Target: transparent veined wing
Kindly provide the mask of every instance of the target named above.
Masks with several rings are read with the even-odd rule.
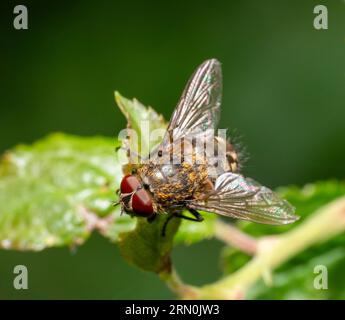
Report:
[[[178,104],[171,118],[167,131],[173,132],[174,138],[178,139],[184,135],[188,134],[192,131],[195,132],[204,131],[208,129],[215,129],[217,125],[219,117],[219,110],[221,102],[222,90],[222,75],[220,63],[215,59],[210,59],[200,65],[189,80],[185,88]]]
[[[160,145],[151,153],[150,157],[153,161],[158,151],[166,152],[168,145],[180,140],[183,137],[197,135],[207,130],[212,130],[216,129],[219,117],[222,92],[222,75],[220,63],[215,59],[210,59],[200,65],[189,80],[177,105],[169,123],[166,133]]]
[[[193,209],[206,211],[234,218],[251,221],[259,223],[279,225],[282,224],[288,224],[296,221],[299,217],[294,214],[295,210],[293,206],[289,204],[286,200],[282,199],[275,193],[267,187],[262,186],[252,179],[245,178],[241,175],[228,172],[218,177],[215,184],[215,191],[203,200],[194,200],[189,203],[188,207]]]

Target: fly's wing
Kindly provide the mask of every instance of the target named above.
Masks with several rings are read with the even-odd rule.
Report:
[[[188,82],[185,88],[168,126],[167,131],[161,143],[150,155],[151,161],[157,160],[157,153],[167,153],[169,149],[168,146],[181,140],[182,137],[191,136],[197,136],[208,130],[212,130],[216,128],[218,121],[221,101],[222,89],[222,76],[220,63],[215,59],[210,59],[201,64],[194,73]]]
[[[288,224],[296,221],[299,217],[294,214],[295,209],[287,201],[282,199],[275,193],[271,190],[259,184],[251,179],[246,179],[241,175],[228,172],[223,174],[216,180],[214,193],[210,194],[207,198],[201,201],[194,200],[187,206],[190,208],[211,212],[221,215],[244,220],[247,220],[259,223],[279,225],[282,224]]]
[[[222,85],[222,76],[220,63],[216,59],[212,59],[206,61],[198,67],[190,79],[171,118],[167,131],[167,135],[172,131],[174,139],[178,139],[194,131],[195,133],[209,129],[215,129],[218,122],[220,103],[221,105]]]

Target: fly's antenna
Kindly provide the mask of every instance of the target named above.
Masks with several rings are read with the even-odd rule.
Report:
[[[121,202],[120,199],[117,201],[113,201],[112,203],[113,207],[118,207],[116,206],[120,205]],[[121,206],[121,210],[120,214],[122,217],[123,211],[124,213],[123,206]]]
[[[120,198],[116,201],[112,201],[113,208],[114,207],[116,207],[121,204],[121,200],[122,201],[124,197],[120,195],[120,189],[118,189],[117,188],[116,193],[119,197]],[[123,208],[122,204],[121,207],[121,211],[120,215],[122,215],[124,211]]]
[[[112,201],[113,208],[114,207],[115,207],[120,204],[120,199],[121,201],[120,196],[119,199],[116,201]],[[121,189],[118,189],[114,192],[119,196],[120,190]]]
[[[112,201],[112,206],[115,207],[119,205],[120,204],[120,200],[116,201]]]

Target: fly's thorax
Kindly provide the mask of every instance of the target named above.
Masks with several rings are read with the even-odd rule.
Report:
[[[143,183],[148,186],[149,189],[157,206],[166,207],[183,203],[185,200],[193,198],[194,193],[199,191],[204,185],[207,178],[207,166],[204,164],[192,164],[185,162],[178,164],[162,164],[156,165],[152,163],[143,166],[138,170],[138,174]]]

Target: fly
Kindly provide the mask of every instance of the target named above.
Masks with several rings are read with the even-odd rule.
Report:
[[[133,164],[131,174],[124,176],[121,182],[119,197],[122,211],[132,215],[144,217],[151,221],[159,214],[168,214],[162,233],[164,235],[168,221],[175,217],[201,222],[203,218],[199,211],[205,211],[228,217],[251,221],[259,223],[278,225],[291,223],[297,220],[298,216],[294,215],[294,207],[271,190],[250,179],[245,177],[239,173],[238,155],[232,144],[223,137],[214,134],[219,119],[222,91],[222,75],[220,63],[215,59],[204,61],[196,70],[188,82],[171,118],[165,135],[160,145],[153,150],[141,164]],[[182,213],[187,209],[192,215],[187,217]]]

